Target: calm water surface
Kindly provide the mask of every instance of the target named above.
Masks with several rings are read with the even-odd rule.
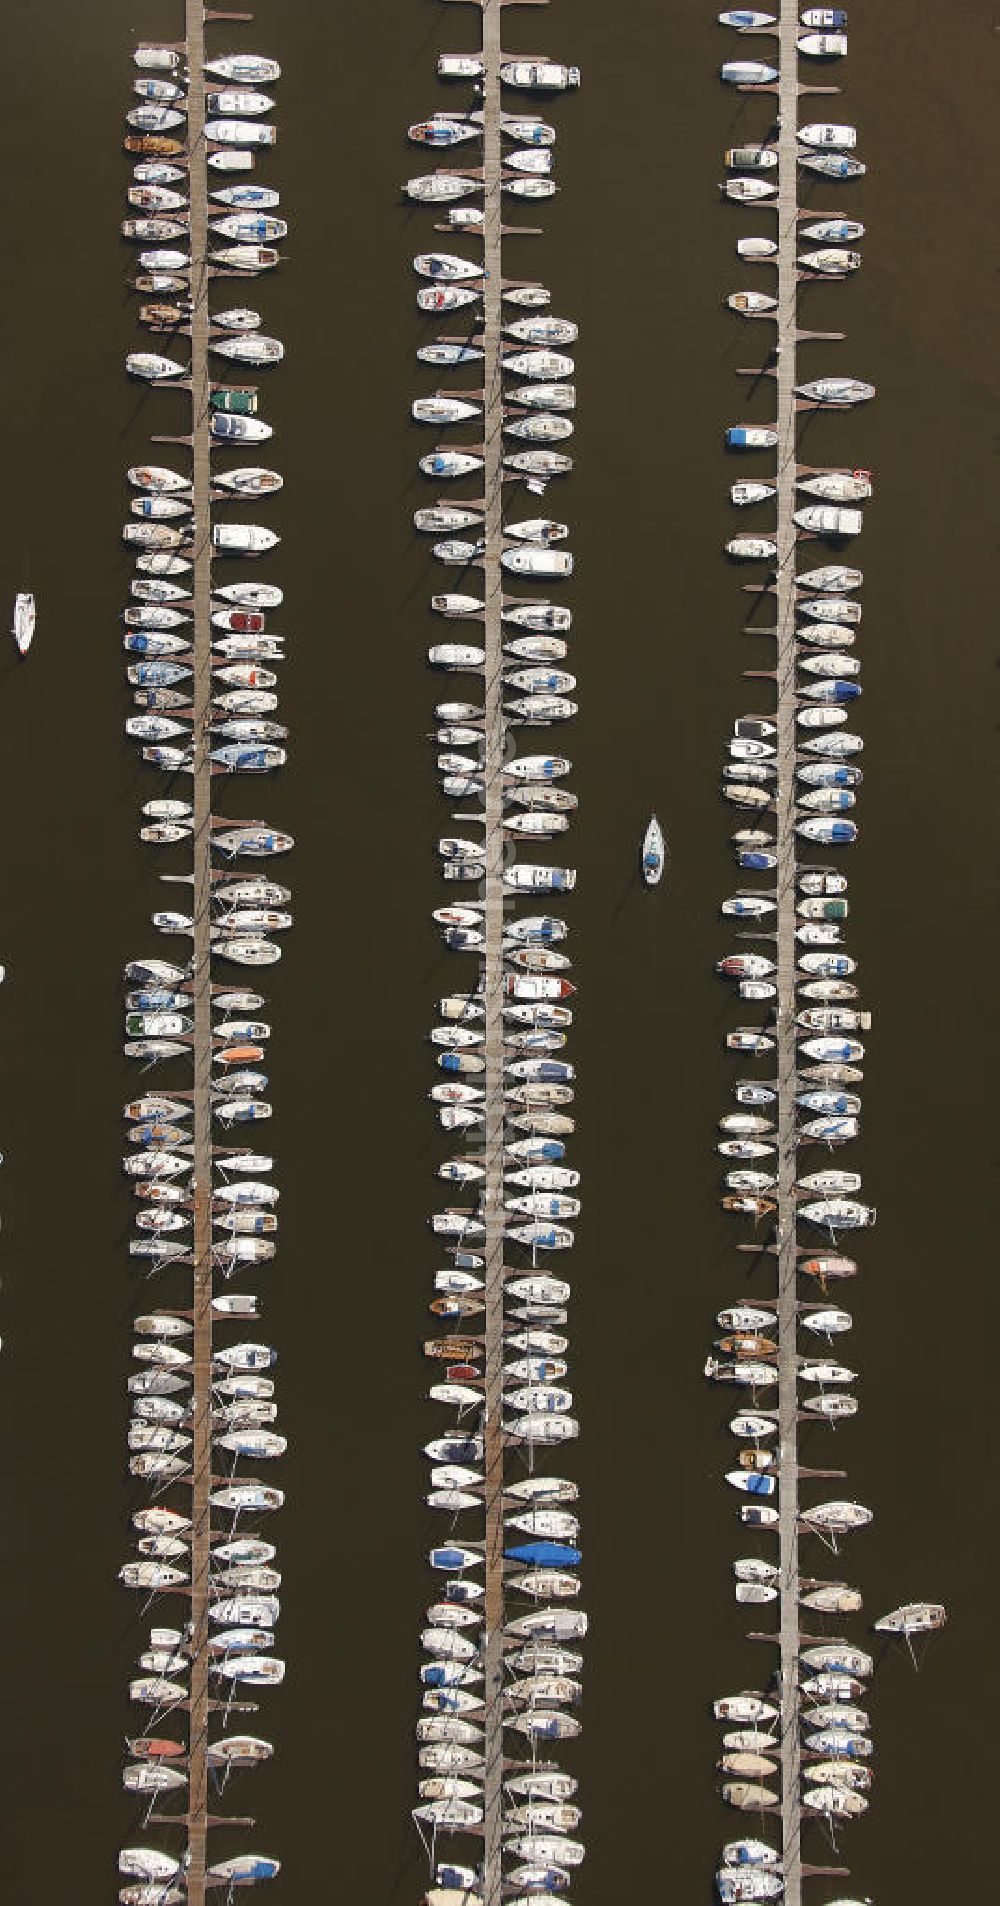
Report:
[[[731,1078],[720,1040],[733,1012],[711,971],[726,942],[716,904],[734,882],[716,780],[731,717],[768,699],[739,672],[770,660],[766,644],[738,634],[746,606],[725,560],[723,424],[768,415],[767,392],[732,375],[760,357],[762,334],[719,309],[740,279],[734,237],[770,224],[716,203],[723,147],[766,130],[767,103],[729,95],[714,78],[729,45],[709,8],[556,3],[548,16],[510,14],[506,44],[580,60],[585,90],[558,107],[560,197],[545,211],[546,239],[511,241],[507,269],[551,283],[555,309],[580,319],[577,473],[553,506],[572,520],[582,711],[569,743],[581,798],[573,927],[582,999],[573,1041],[586,1204],[574,1265],[573,1351],[591,1624],[581,1773],[589,1853],[580,1902],[657,1890],[708,1902],[713,1855],[732,1820],[716,1802],[710,1698],[768,1672],[733,1605],[729,1565],[741,1536],[725,1486],[727,1402],[699,1376],[717,1307],[756,1286],[718,1209],[714,1130]],[[267,518],[279,527],[290,659],[282,682],[295,753],[278,783],[221,792],[220,807],[293,828],[296,929],[269,993],[284,1246],[267,1286],[267,1329],[279,1347],[289,1504],[280,1522],[287,1680],[256,1723],[280,1744],[276,1763],[226,1796],[260,1821],[247,1840],[285,1860],[273,1897],[413,1902],[424,1872],[412,1824],[416,1646],[433,1524],[421,1505],[431,1169],[440,1152],[425,1099],[432,1000],[455,978],[428,924],[440,820],[429,753],[428,570],[409,527],[423,438],[407,424],[418,335],[409,262],[431,221],[396,207],[397,182],[419,167],[403,128],[442,103],[435,52],[474,44],[475,17],[419,0],[360,10],[264,4],[248,40],[282,59],[281,143],[271,167],[294,222],[283,271],[258,296],[290,359],[264,399],[287,487]],[[805,374],[836,368],[877,382],[881,400],[854,420],[817,419],[802,437],[811,460],[870,465],[878,478],[866,539],[863,841],[851,857],[852,935],[876,1020],[866,1084],[863,1167],[880,1218],[850,1297],[864,1414],[836,1436],[805,1438],[804,1461],[843,1467],[877,1519],[843,1559],[872,1616],[913,1595],[945,1599],[953,1621],[914,1675],[904,1653],[881,1659],[872,1698],[878,1745],[876,1804],[849,1837],[853,1892],[924,1906],[984,1887],[991,1756],[991,1226],[985,1194],[994,1008],[977,957],[995,920],[983,877],[994,680],[986,412],[997,394],[983,243],[993,36],[985,6],[890,3],[854,14],[842,114],[859,123],[870,179],[809,201],[866,220],[865,269],[850,287],[809,289],[802,321],[850,340],[803,351]],[[134,38],[180,31],[175,5],[29,6],[17,0],[6,32],[3,601],[27,580],[41,605],[30,664],[0,663],[0,791],[7,816],[0,1083],[3,1177],[3,1801],[9,1898],[93,1906],[114,1896],[116,1847],[142,1835],[119,1786],[127,1678],[147,1626],[113,1579],[129,1542],[123,1383],[139,1286],[124,1251],[130,1211],[118,1177],[121,1105],[136,1083],[120,1057],[120,962],[155,945],[156,866],[134,841],[139,801],[154,789],[122,743],[123,472],[157,430],[185,427],[182,400],[129,389],[120,369],[135,336],[118,227],[126,172],[119,148]],[[650,897],[634,881],[638,835],[654,802],[674,847],[670,885]]]

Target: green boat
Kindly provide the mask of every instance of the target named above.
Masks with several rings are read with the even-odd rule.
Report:
[[[255,415],[257,408],[257,389],[246,388],[245,389],[227,390],[216,389],[211,392],[210,402],[212,410],[242,415]]]

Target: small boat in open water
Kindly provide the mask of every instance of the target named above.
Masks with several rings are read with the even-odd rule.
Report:
[[[654,812],[651,816],[643,838],[641,862],[642,877],[647,886],[657,885],[661,880],[666,863],[667,851],[665,837],[659,822]]]
[[[36,620],[36,608],[34,596],[28,592],[20,592],[15,596],[12,630],[18,651],[22,656],[27,653],[34,635]]]

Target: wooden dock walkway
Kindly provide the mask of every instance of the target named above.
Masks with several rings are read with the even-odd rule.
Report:
[[[798,10],[795,0],[780,0],[779,19],[777,265],[778,293],[776,371],[777,472],[776,673],[778,770],[777,793],[777,1065],[778,1099],[777,1279],[779,1467],[778,1480],[780,1600],[781,1778],[781,1837],[785,1906],[801,1906],[801,1759],[798,1682],[799,1647],[797,1285],[796,1182],[796,1039],[795,1035],[796,907],[795,764],[796,745],[795,552],[797,277],[797,230]]]
[[[484,538],[485,758],[484,781],[486,869],[485,878],[485,1185],[484,1190],[486,1315],[485,1320],[485,1697],[483,1871],[483,1906],[500,1906],[503,1743],[504,1528],[503,1523],[504,1451],[502,1429],[503,1331],[503,923],[504,917],[502,795],[504,737],[502,659],[502,381],[500,355],[502,312],[501,0],[482,0],[483,81],[484,269]]]
[[[212,1306],[211,908],[211,774],[209,721],[211,698],[210,378],[208,352],[208,182],[205,141],[204,12],[202,0],[185,0],[186,51],[189,69],[188,110],[191,280],[191,377],[194,532],[193,573],[193,759],[193,976],[194,1010],[193,1079],[194,1203],[193,1228],[193,1417],[191,1533],[191,1667],[190,1674],[187,1898],[190,1906],[204,1906],[209,1814],[208,1775],[209,1683],[210,1501],[212,1458],[211,1410]]]

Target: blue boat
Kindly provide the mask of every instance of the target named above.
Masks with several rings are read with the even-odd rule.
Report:
[[[483,1558],[479,1553],[458,1545],[446,1545],[431,1550],[429,1560],[432,1567],[446,1571],[457,1571],[480,1564]]]
[[[536,1249],[557,1249],[567,1238],[572,1239],[572,1232],[566,1232],[565,1227],[551,1226],[544,1226],[538,1222],[530,1227],[532,1233],[531,1242]],[[529,1227],[518,1226],[509,1235],[518,1236],[521,1231]]]
[[[772,870],[778,866],[778,856],[773,852],[761,850],[744,850],[739,851],[738,858],[739,867],[756,870]]]
[[[745,1489],[747,1494],[768,1497],[774,1494],[776,1489],[775,1477],[767,1474],[751,1472],[746,1476]]]
[[[255,1854],[242,1854],[208,1868],[208,1878],[232,1886],[274,1878],[280,1870],[280,1863],[277,1859]]]
[[[149,662],[134,665],[133,681],[135,685],[169,687],[188,678],[193,671],[188,667],[161,660],[154,660]]]
[[[562,1568],[576,1566],[582,1560],[582,1552],[573,1546],[552,1541],[540,1540],[504,1549],[506,1559],[529,1565]]]

